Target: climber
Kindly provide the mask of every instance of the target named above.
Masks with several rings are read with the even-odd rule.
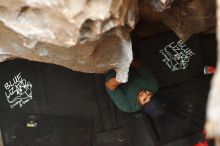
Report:
[[[155,94],[158,90],[158,84],[156,80],[150,71],[149,71],[143,67],[142,67],[138,61],[134,61],[132,62],[132,66],[130,69],[129,75],[128,82],[122,84],[116,80],[114,71],[109,71],[106,75],[106,82],[105,84],[107,93],[108,93],[115,104],[119,109],[125,112],[135,112],[141,110],[143,110],[145,114],[146,113],[152,116],[156,116],[162,113],[163,113],[163,108],[160,102],[156,96],[155,98]]]

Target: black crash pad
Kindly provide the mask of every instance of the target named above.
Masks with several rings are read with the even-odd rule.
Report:
[[[1,117],[5,117],[0,122],[4,146],[64,146],[62,145],[69,146],[91,146],[92,132],[92,123],[91,119],[89,119],[82,117],[65,116],[43,115],[28,115],[13,113],[1,113]]]
[[[156,63],[159,61],[150,61],[147,59],[152,59],[152,56],[146,57],[149,52],[148,48],[135,49],[137,55],[146,67],[152,67],[156,75],[162,84],[157,95],[162,100],[165,107],[165,113],[158,117],[154,118],[138,113],[129,114],[119,111],[114,105],[110,98],[105,91],[104,84],[104,76],[99,74],[89,74],[77,72],[55,65],[29,61],[20,59],[0,63],[0,111],[5,112],[30,115],[48,115],[82,117],[85,119],[91,119],[93,123],[92,133],[93,133],[92,145],[99,145],[106,146],[110,145],[119,146],[143,146],[150,145],[161,146],[185,137],[195,132],[202,130],[205,116],[205,109],[211,76],[204,76],[202,72],[203,65],[211,65],[214,61],[215,57],[212,56],[216,53],[205,53],[209,47],[204,41],[213,42],[213,36],[196,36],[191,39],[191,45],[198,53],[198,58],[194,58],[198,65],[195,69],[192,65],[196,63],[188,64],[190,71],[184,70],[184,73],[175,73],[176,76],[169,75],[169,70],[164,66],[160,68],[159,65],[167,65]],[[167,38],[177,40],[176,36],[168,33],[159,38],[147,38],[141,42],[147,41],[149,45],[155,46],[155,43],[159,43],[158,40],[165,40],[162,44],[167,45]],[[166,70],[166,72],[154,70],[155,67]],[[17,85],[20,90],[15,90]],[[3,126],[4,132],[7,128]],[[5,119],[2,115],[0,118]],[[178,146],[185,146],[183,142],[182,145]],[[214,49],[214,45],[210,45]],[[148,66],[149,62],[152,63]]]

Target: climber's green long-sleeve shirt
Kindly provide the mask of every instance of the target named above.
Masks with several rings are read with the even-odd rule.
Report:
[[[158,85],[156,80],[150,71],[149,71],[143,67],[139,67],[137,68],[131,68],[129,74],[128,82],[123,84],[120,84],[117,89],[113,90],[113,91],[106,88],[107,91],[110,96],[117,107],[121,110],[125,112],[135,112],[139,110],[140,110],[140,106],[137,100],[138,93],[142,90],[147,89],[145,90],[150,90],[151,92],[156,93],[158,89]],[[115,71],[111,71],[106,74],[106,81],[107,81],[112,78],[115,77]]]

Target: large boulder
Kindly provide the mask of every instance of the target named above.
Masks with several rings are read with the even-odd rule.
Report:
[[[138,9],[136,0],[64,0],[6,0],[0,0],[0,28],[1,32],[0,37],[0,61],[12,58],[23,58],[31,60],[61,65],[69,68],[73,70],[92,73],[102,73],[112,68],[117,70],[117,72],[122,72],[120,76],[124,76],[129,67],[132,57],[131,43],[129,37],[129,33],[134,27],[136,22]]]
[[[215,0],[175,0],[172,4],[171,8],[166,10],[162,13],[162,20],[165,25],[171,29],[184,41],[188,40],[193,34],[197,33],[204,32],[216,26],[216,7]]]
[[[161,32],[167,31],[169,29],[164,28],[161,24],[161,22],[178,35],[180,39],[184,41],[188,40],[193,34],[202,32],[206,32],[212,29],[212,32],[215,32],[216,20],[216,5],[215,0],[141,0],[140,10],[140,14],[143,18],[144,20],[143,24],[144,22],[149,27],[143,29],[148,31],[142,31],[141,33],[142,37],[144,35],[155,34]],[[149,3],[150,4],[153,10],[152,10],[148,7]],[[154,22],[154,25],[150,25],[148,24],[153,24]]]

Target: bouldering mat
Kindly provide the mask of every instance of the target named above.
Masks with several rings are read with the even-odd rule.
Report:
[[[100,74],[90,74],[73,71],[60,66],[49,64],[30,61],[19,59],[7,61],[0,64],[0,112],[11,113],[15,113],[18,115],[26,115],[26,118],[32,115],[44,116],[47,115],[74,117],[83,117],[83,119],[92,119],[93,145],[97,145],[132,146],[136,146],[135,144],[142,146],[158,146],[170,143],[185,137],[203,128],[205,113],[205,108],[211,75],[204,76],[202,71],[203,65],[213,65],[217,57],[213,57],[215,51],[213,43],[214,36],[196,36],[190,39],[191,42],[187,42],[195,55],[191,54],[191,58],[187,65],[181,67],[189,67],[189,70],[181,70],[179,65],[180,70],[172,71],[166,63],[160,62],[163,57],[156,61],[148,60],[154,58],[149,54],[164,56],[156,51],[149,52],[150,45],[155,49],[160,44],[157,40],[163,40],[160,50],[174,41],[177,45],[178,40],[175,35],[163,33],[164,35],[147,38],[140,43],[141,48],[134,46],[138,58],[143,62],[144,66],[151,68],[159,78],[161,84],[158,95],[163,101],[165,105],[165,113],[159,117],[153,118],[139,113],[128,114],[120,111],[116,108],[105,90],[104,83],[105,85],[104,76]],[[206,53],[208,49],[212,49],[212,53]],[[211,48],[204,41],[210,42]],[[2,115],[0,118],[4,120],[6,118]],[[11,129],[5,128],[3,132]],[[180,146],[185,146],[183,142]],[[192,67],[197,64],[196,68]],[[176,74],[173,77],[172,73]],[[16,116],[14,117],[20,119]]]
[[[43,115],[26,115],[14,113],[1,113],[1,117],[5,117],[0,122],[4,146],[65,146],[91,146],[92,142],[92,120],[82,117],[65,116]]]

